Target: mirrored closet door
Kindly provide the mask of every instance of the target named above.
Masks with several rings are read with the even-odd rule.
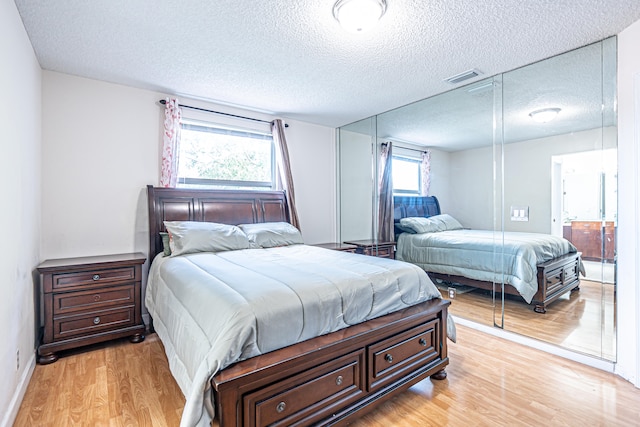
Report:
[[[338,135],[340,241],[351,239],[376,239],[380,144],[390,142],[399,160],[416,161],[424,151],[430,152],[428,195],[437,197],[440,212],[456,219],[467,234],[480,233],[488,246],[484,246],[485,258],[479,261],[470,258],[462,251],[457,252],[458,270],[434,274],[434,265],[417,263],[430,273],[446,299],[454,295],[450,311],[453,315],[527,336],[591,356],[615,361],[615,247],[617,192],[615,86],[616,39],[612,38],[516,70],[472,83],[433,97],[340,128]],[[530,298],[531,304],[509,284],[507,269],[513,261],[513,255],[507,252],[509,233],[531,233],[557,237],[582,255],[572,271],[571,264],[553,265],[542,273],[531,266],[529,295],[539,287],[548,291],[546,298]],[[475,262],[483,265],[480,276],[468,281],[462,273]],[[552,295],[560,282],[567,284],[560,294]],[[539,265],[550,257],[546,253],[533,263]],[[540,110],[553,119],[541,118],[534,113]],[[405,197],[404,189],[395,189]]]
[[[530,313],[518,298],[505,298],[502,305],[496,305],[496,316],[504,319],[504,328],[576,351],[610,360],[615,360],[615,238],[617,226],[617,136],[615,102],[616,60],[616,39],[612,38],[503,74],[502,80],[503,139],[502,144],[503,173],[501,181],[496,181],[496,191],[503,196],[504,231],[547,234],[565,238],[581,253],[580,265],[556,263],[544,278],[550,302],[544,314]]]

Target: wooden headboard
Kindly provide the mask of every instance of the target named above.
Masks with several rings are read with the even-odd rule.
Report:
[[[153,260],[157,254],[163,251],[162,240],[159,233],[165,230],[164,221],[193,221],[214,222],[234,225],[250,223],[273,222],[290,222],[285,195],[282,191],[202,190],[155,187],[148,185],[147,190],[148,195],[150,252],[149,259]]]
[[[421,196],[394,196],[394,223],[400,221],[400,219],[408,217],[429,217],[441,214],[439,202],[435,196],[419,197]]]

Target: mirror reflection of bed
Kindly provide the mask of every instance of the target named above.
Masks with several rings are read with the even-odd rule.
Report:
[[[429,273],[432,279],[447,283],[455,283],[522,297],[538,313],[545,313],[549,305],[566,293],[579,291],[581,273],[584,277],[585,271],[577,248],[563,237],[540,233],[509,232],[497,233],[492,230],[470,229],[463,227],[453,216],[441,212],[438,200],[435,196],[425,197],[410,197],[394,196],[394,221],[397,239],[397,259],[416,264]],[[496,288],[496,283],[503,285]]]
[[[463,226],[475,229],[541,233],[562,236],[564,226],[579,225],[579,221],[602,223],[602,247],[583,245],[579,237],[569,240],[585,254],[579,292],[565,292],[546,307],[546,313],[536,313],[517,297],[506,297],[504,310],[500,298],[483,315],[467,309],[458,315],[483,326],[498,327],[546,342],[599,358],[615,361],[615,309],[617,197],[616,38],[609,39],[492,77],[481,79],[429,98],[342,127],[339,134],[341,238],[375,238],[377,198],[356,204],[348,202],[353,195],[365,196],[376,192],[372,186],[379,161],[376,156],[382,143],[393,142],[393,156],[417,158],[413,153],[429,151],[427,190],[411,193],[394,189],[394,195],[437,195],[444,212],[453,215]],[[555,120],[534,121],[532,112],[549,107],[560,108]],[[536,328],[516,324],[523,313],[541,323]],[[480,290],[456,296],[450,311],[455,312],[463,298],[482,294]],[[515,221],[511,218],[512,208],[527,214]],[[557,313],[574,306],[578,309],[559,318]],[[509,310],[510,303],[522,304],[519,310]],[[601,250],[603,257],[592,256]],[[580,337],[585,343],[575,343]]]
[[[531,309],[531,305],[517,292],[501,293],[500,277],[496,277],[496,282],[479,282],[477,272],[463,269],[483,265],[490,269],[502,263],[499,258],[504,254],[493,254],[479,261],[473,260],[473,254],[482,257],[476,250],[492,252],[497,240],[492,240],[487,244],[466,240],[465,232],[453,217],[441,213],[439,201],[435,196],[425,197],[408,197],[395,196],[394,202],[397,248],[397,259],[415,263],[427,271],[444,297],[452,300],[450,311],[454,315],[488,324],[503,325],[507,330],[537,339],[555,343],[569,349],[588,354],[602,352],[605,358],[615,357],[615,325],[611,322],[602,323],[601,311],[606,310],[605,319],[614,319],[615,289],[613,279],[603,288],[599,276],[611,275],[614,269],[601,270],[598,263],[578,260],[580,273],[575,279],[577,285],[567,287],[556,295],[543,313]],[[534,233],[543,239],[562,240],[577,260],[580,256],[575,246],[562,237]],[[495,305],[504,305],[504,319],[496,320]],[[566,272],[555,269],[551,274],[551,281],[555,277],[566,278]],[[412,244],[416,236],[427,238],[426,243]],[[442,239],[454,239],[450,247],[442,246]],[[421,229],[413,223],[420,220],[427,220]],[[487,235],[493,235],[499,241],[502,235],[487,231]],[[592,340],[596,335],[602,335],[602,340]],[[545,276],[544,281],[536,286],[550,282]],[[446,257],[447,250],[455,256]],[[442,217],[445,225],[438,225]],[[583,264],[589,264],[588,273]],[[505,273],[510,273],[509,268],[505,268]],[[568,256],[562,252],[559,257]],[[427,239],[437,235],[437,239]]]

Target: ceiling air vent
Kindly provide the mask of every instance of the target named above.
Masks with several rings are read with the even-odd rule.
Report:
[[[461,73],[445,79],[445,81],[446,81],[452,84],[456,84],[461,82],[478,76],[482,74],[484,74],[476,69],[472,69]]]

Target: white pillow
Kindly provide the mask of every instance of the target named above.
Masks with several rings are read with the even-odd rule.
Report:
[[[442,214],[434,216],[428,218],[433,221],[438,223],[442,229],[442,231],[453,230],[463,229],[463,226],[454,218],[448,214]]]
[[[400,219],[400,227],[412,230],[417,234],[428,233],[443,231],[443,227],[440,222],[434,221],[430,218],[420,217],[409,217]]]
[[[230,225],[208,222],[182,221],[165,221],[164,223],[170,237],[171,256],[197,252],[216,252],[232,250],[245,249],[250,247],[249,241],[247,237],[238,227]]]
[[[289,223],[285,222],[265,222],[267,223],[244,224],[238,225],[247,236],[251,243],[260,247],[266,248],[292,245],[295,244],[304,244],[300,231],[295,227]]]

